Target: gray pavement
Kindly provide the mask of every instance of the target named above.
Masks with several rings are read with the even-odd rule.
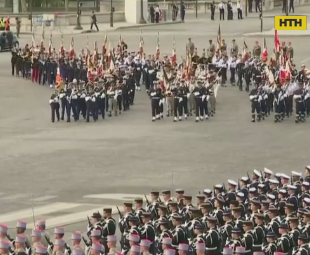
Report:
[[[48,101],[52,91],[48,88],[14,77],[10,75],[10,53],[5,52],[0,54],[0,164],[1,168],[0,223],[5,222],[13,229],[16,219],[25,218],[31,228],[33,220],[32,211],[33,206],[35,218],[46,218],[50,228],[59,225],[66,225],[67,231],[85,230],[86,215],[107,206],[114,208],[125,200],[130,200],[152,190],[183,188],[190,194],[194,195],[204,188],[212,188],[212,184],[225,182],[229,178],[236,180],[256,168],[260,170],[267,167],[277,172],[303,171],[304,166],[309,164],[308,145],[310,139],[308,135],[309,123],[295,125],[293,118],[276,125],[271,118],[261,123],[250,123],[250,112],[248,94],[230,86],[219,90],[216,116],[198,124],[191,118],[180,123],[174,123],[168,118],[155,123],[151,122],[149,99],[144,91],[137,92],[135,104],[130,111],[118,116],[94,123],[86,123],[82,121],[75,123],[51,123]],[[198,20],[175,25],[143,28],[146,53],[155,53],[157,30],[160,35],[160,46],[162,54],[171,54],[174,35],[178,57],[184,56],[186,40],[191,37],[200,53],[207,45],[209,39],[216,41],[218,21],[210,21]],[[260,24],[254,19],[228,22],[221,22],[222,38],[230,44],[232,39],[236,39],[241,51],[244,33],[257,32]],[[308,42],[300,38],[290,38],[294,49],[296,63],[307,63],[309,59],[303,50],[308,48]],[[121,32],[131,51],[139,50],[139,41],[140,29],[129,29]],[[86,45],[86,35],[74,35],[76,49],[79,50]],[[88,34],[90,46],[96,39],[99,47],[104,38],[104,34]],[[120,32],[111,31],[107,34],[115,46],[118,41]],[[21,45],[31,42],[31,36],[25,35],[21,37]],[[65,34],[64,39],[65,46],[69,47],[71,36]],[[55,46],[60,45],[60,36],[55,36],[52,41]],[[272,29],[273,21],[269,19],[265,23],[266,28]],[[271,38],[266,40],[269,49],[273,48],[274,42]],[[253,47],[254,39],[246,39],[248,46]],[[263,38],[257,37],[262,43]]]

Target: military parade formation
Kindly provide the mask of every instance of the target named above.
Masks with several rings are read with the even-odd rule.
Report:
[[[251,175],[240,177],[238,181],[228,180],[226,184],[215,184],[212,189],[205,189],[195,196],[189,195],[182,189],[176,189],[174,198],[170,190],[152,191],[149,197],[137,198],[132,202],[124,202],[122,210],[117,207],[120,220],[113,219],[112,208],[103,208],[103,215],[99,212],[94,212],[90,219],[87,215],[88,223],[85,234],[78,231],[73,232],[71,236],[72,243],[71,247],[64,240],[65,231],[63,227],[56,227],[54,231],[54,242],[50,237],[45,220],[37,220],[31,234],[31,242],[25,234],[27,223],[21,220],[16,223],[16,238],[10,238],[7,225],[0,223],[0,244],[1,254],[27,255],[83,255],[87,254],[96,255],[111,254],[124,255],[128,254],[135,255],[143,254],[148,255],[217,255],[221,254],[256,255],[278,255],[282,254],[301,255],[308,255],[310,251],[309,243],[310,231],[310,166],[306,166],[303,178],[301,172],[292,171],[290,176],[282,173],[276,173],[266,168],[262,171],[254,170]],[[117,227],[122,235],[118,239]]]
[[[215,115],[216,109],[216,99],[219,87],[226,87],[228,82],[233,86],[250,93],[251,111],[252,122],[264,120],[274,112],[274,122],[280,122],[292,115],[295,108],[295,123],[305,122],[310,113],[309,81],[310,73],[303,64],[299,72],[293,61],[294,52],[291,42],[280,44],[279,37],[275,35],[275,47],[272,54],[269,58],[265,38],[262,48],[257,40],[252,51],[248,47],[245,41],[241,53],[234,39],[229,51],[219,29],[216,46],[210,39],[207,50],[203,49],[201,57],[190,37],[186,48],[186,57],[178,61],[174,42],[171,56],[161,54],[158,36],[155,54],[146,55],[143,48],[144,44],[142,32],[140,38],[140,46],[138,52],[129,52],[128,47],[120,35],[118,47],[112,48],[106,36],[100,53],[96,41],[94,45],[94,53],[90,52],[87,39],[86,50],[82,49],[81,54],[75,53],[73,37],[68,51],[62,43],[58,53],[52,46],[51,40],[47,51],[44,47],[42,42],[39,47],[32,43],[32,47],[26,46],[23,52],[12,52],[12,74],[16,73],[21,76],[43,85],[47,84],[55,90],[49,101],[51,109],[51,118],[52,122],[63,120],[70,122],[72,117],[77,122],[81,117],[89,122],[91,116],[95,121],[106,116],[116,116],[129,109],[134,104],[135,92],[140,90],[144,85],[151,102],[151,116],[153,122],[170,116],[175,123],[194,115],[196,123]]]

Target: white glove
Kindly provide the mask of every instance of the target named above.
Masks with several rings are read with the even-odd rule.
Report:
[[[192,94],[188,93],[187,94],[187,98],[190,98],[190,95]]]
[[[49,101],[49,103],[50,105],[53,101],[51,98]]]
[[[179,99],[179,102],[182,102],[183,100],[183,98],[181,96]]]
[[[202,101],[204,101],[206,97],[204,94],[202,97]]]

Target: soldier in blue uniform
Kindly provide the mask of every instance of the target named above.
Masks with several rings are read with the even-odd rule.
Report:
[[[59,95],[58,97],[57,92],[56,92],[54,93],[53,93],[49,101],[49,102],[51,109],[51,121],[54,122],[55,120],[55,115],[56,115],[58,122],[60,119],[60,115],[59,111],[60,107],[59,100]]]
[[[259,121],[261,120],[261,111],[260,106],[261,96],[259,95],[258,86],[259,85],[255,85],[255,86],[250,93],[249,96],[251,102],[251,106],[252,122],[255,122],[257,118],[258,122]],[[255,115],[256,112],[256,117]]]

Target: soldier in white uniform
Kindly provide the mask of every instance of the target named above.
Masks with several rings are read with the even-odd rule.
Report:
[[[107,238],[107,245],[109,249],[109,250],[108,254],[111,255],[116,255],[117,253],[116,245],[117,241],[117,236],[115,235],[108,235]]]
[[[35,229],[41,231],[42,238],[41,239],[42,244],[43,244],[46,248],[49,244],[47,240],[50,240],[50,234],[45,230],[46,228],[46,224],[45,220],[38,220],[35,225]]]
[[[7,240],[1,240],[0,242],[0,246],[1,254],[4,255],[8,255],[11,253],[9,252],[10,246],[10,242]]]
[[[8,230],[8,226],[4,224],[0,224],[0,241],[4,240],[8,240],[7,236]]]
[[[20,234],[18,235],[17,235],[14,241],[15,245],[15,251],[14,249],[15,254],[18,254],[19,252],[24,253],[28,252],[26,250],[25,244],[26,240],[26,236],[24,234]]]
[[[71,237],[73,249],[82,249],[81,245],[82,233],[78,231],[74,231],[76,232],[73,232]]]
[[[51,254],[56,255],[56,254],[59,255],[57,254],[61,255],[60,254],[64,255],[65,253],[65,241],[61,239],[55,239],[54,244],[53,253]]]
[[[34,255],[36,254],[36,248],[44,245],[41,242],[42,232],[39,230],[33,230],[31,235],[32,239],[32,241],[31,254]]]
[[[178,254],[181,255],[186,255],[188,254],[189,246],[189,245],[185,243],[181,243],[181,245],[180,243],[177,249],[178,249]]]

